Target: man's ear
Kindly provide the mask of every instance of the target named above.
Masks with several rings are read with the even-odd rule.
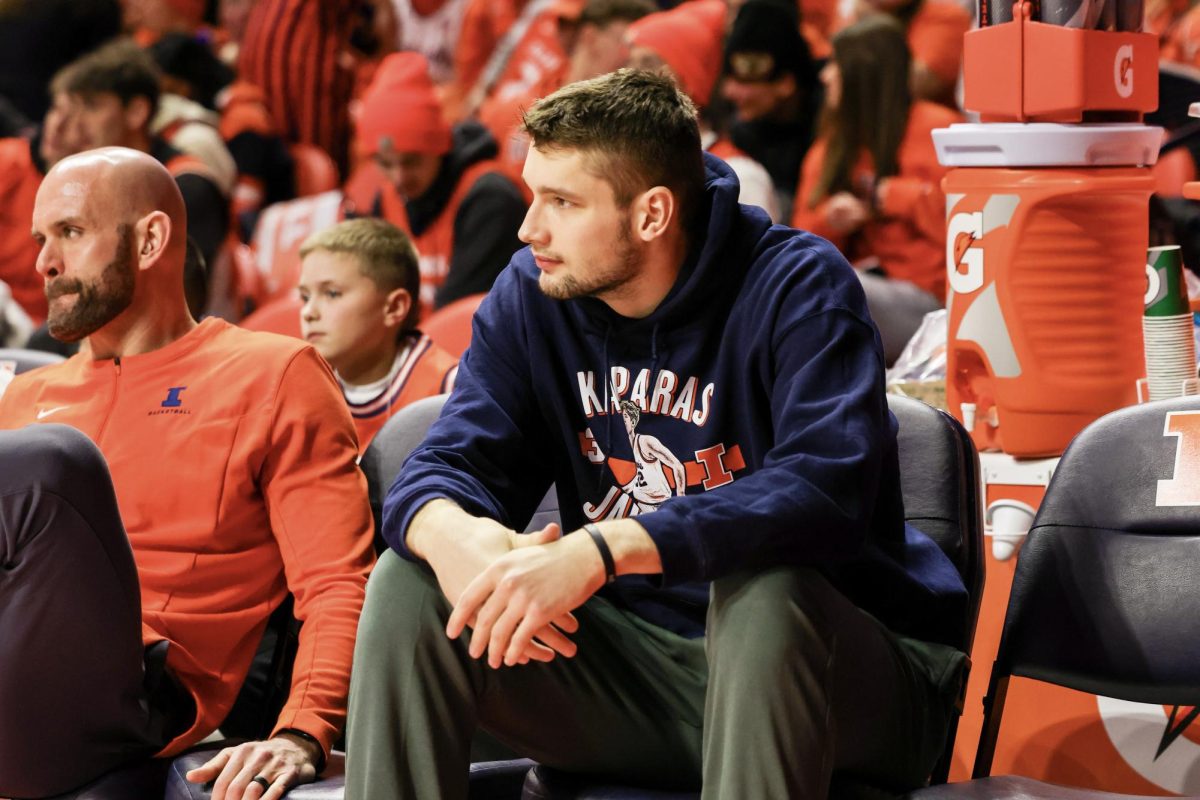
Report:
[[[678,213],[678,203],[672,191],[664,186],[654,186],[644,192],[634,200],[634,212],[633,216],[635,227],[634,236],[644,242],[649,242],[663,235],[676,220]]]
[[[384,315],[384,322],[387,326],[399,329],[403,324],[412,306],[413,298],[407,290],[402,288],[397,288],[388,293],[385,298]]]
[[[148,131],[151,118],[151,105],[148,98],[140,96],[135,96],[124,105],[124,114],[127,128],[131,131]]]
[[[171,219],[167,214],[156,209],[138,221],[135,230],[135,240],[137,247],[137,260],[139,269],[144,270],[154,266],[165,253],[172,231]]]

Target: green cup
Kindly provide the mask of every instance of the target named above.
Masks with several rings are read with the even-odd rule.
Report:
[[[1175,245],[1149,248],[1147,260],[1147,287],[1144,300],[1145,304],[1144,315],[1148,317],[1165,317],[1182,315],[1190,312],[1187,290],[1183,274],[1183,266],[1180,247]]]

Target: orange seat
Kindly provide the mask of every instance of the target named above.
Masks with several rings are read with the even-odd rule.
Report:
[[[252,276],[246,276],[244,284],[255,301],[264,304],[293,293],[300,274],[300,247],[308,236],[333,226],[345,218],[341,192],[334,190],[311,196],[273,204],[264,209],[256,225],[252,241],[255,262],[250,266],[258,272],[259,280],[255,281]]]
[[[461,298],[435,311],[421,322],[421,330],[431,338],[435,344],[456,357],[460,357],[470,344],[472,317],[487,293],[480,293]]]
[[[276,333],[301,338],[300,319],[302,304],[298,296],[291,294],[279,298],[270,302],[253,312],[240,322],[240,326],[250,330]]]
[[[288,147],[294,163],[294,176],[296,197],[304,197],[318,194],[338,188],[340,182],[336,164],[328,154],[317,145],[306,143],[293,143]]]
[[[1167,197],[1182,197],[1184,184],[1196,180],[1197,176],[1196,164],[1191,152],[1187,147],[1178,147],[1161,156],[1151,169],[1155,180],[1155,193],[1160,196]]]

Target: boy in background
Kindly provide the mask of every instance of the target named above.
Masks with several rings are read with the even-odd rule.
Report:
[[[298,290],[302,302],[301,333],[336,371],[358,434],[360,454],[395,411],[416,400],[451,390],[458,360],[436,345],[416,328],[419,311],[417,300],[420,280],[417,251],[408,236],[393,224],[372,217],[346,221],[312,235],[301,245],[301,273]]]

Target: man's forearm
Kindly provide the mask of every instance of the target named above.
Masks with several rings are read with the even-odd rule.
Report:
[[[438,540],[455,531],[465,529],[468,524],[475,519],[454,502],[446,499],[434,499],[424,504],[412,518],[405,534],[405,543],[409,551],[418,558],[428,561],[438,545]]]
[[[473,516],[452,501],[445,499],[435,499],[424,504],[411,519],[406,535],[406,545],[413,555],[427,562],[436,557],[442,548],[452,545],[475,526],[491,523],[500,531],[507,532],[500,523]],[[659,574],[663,569],[657,547],[645,529],[634,518],[602,522],[598,527],[614,558],[617,574]]]

